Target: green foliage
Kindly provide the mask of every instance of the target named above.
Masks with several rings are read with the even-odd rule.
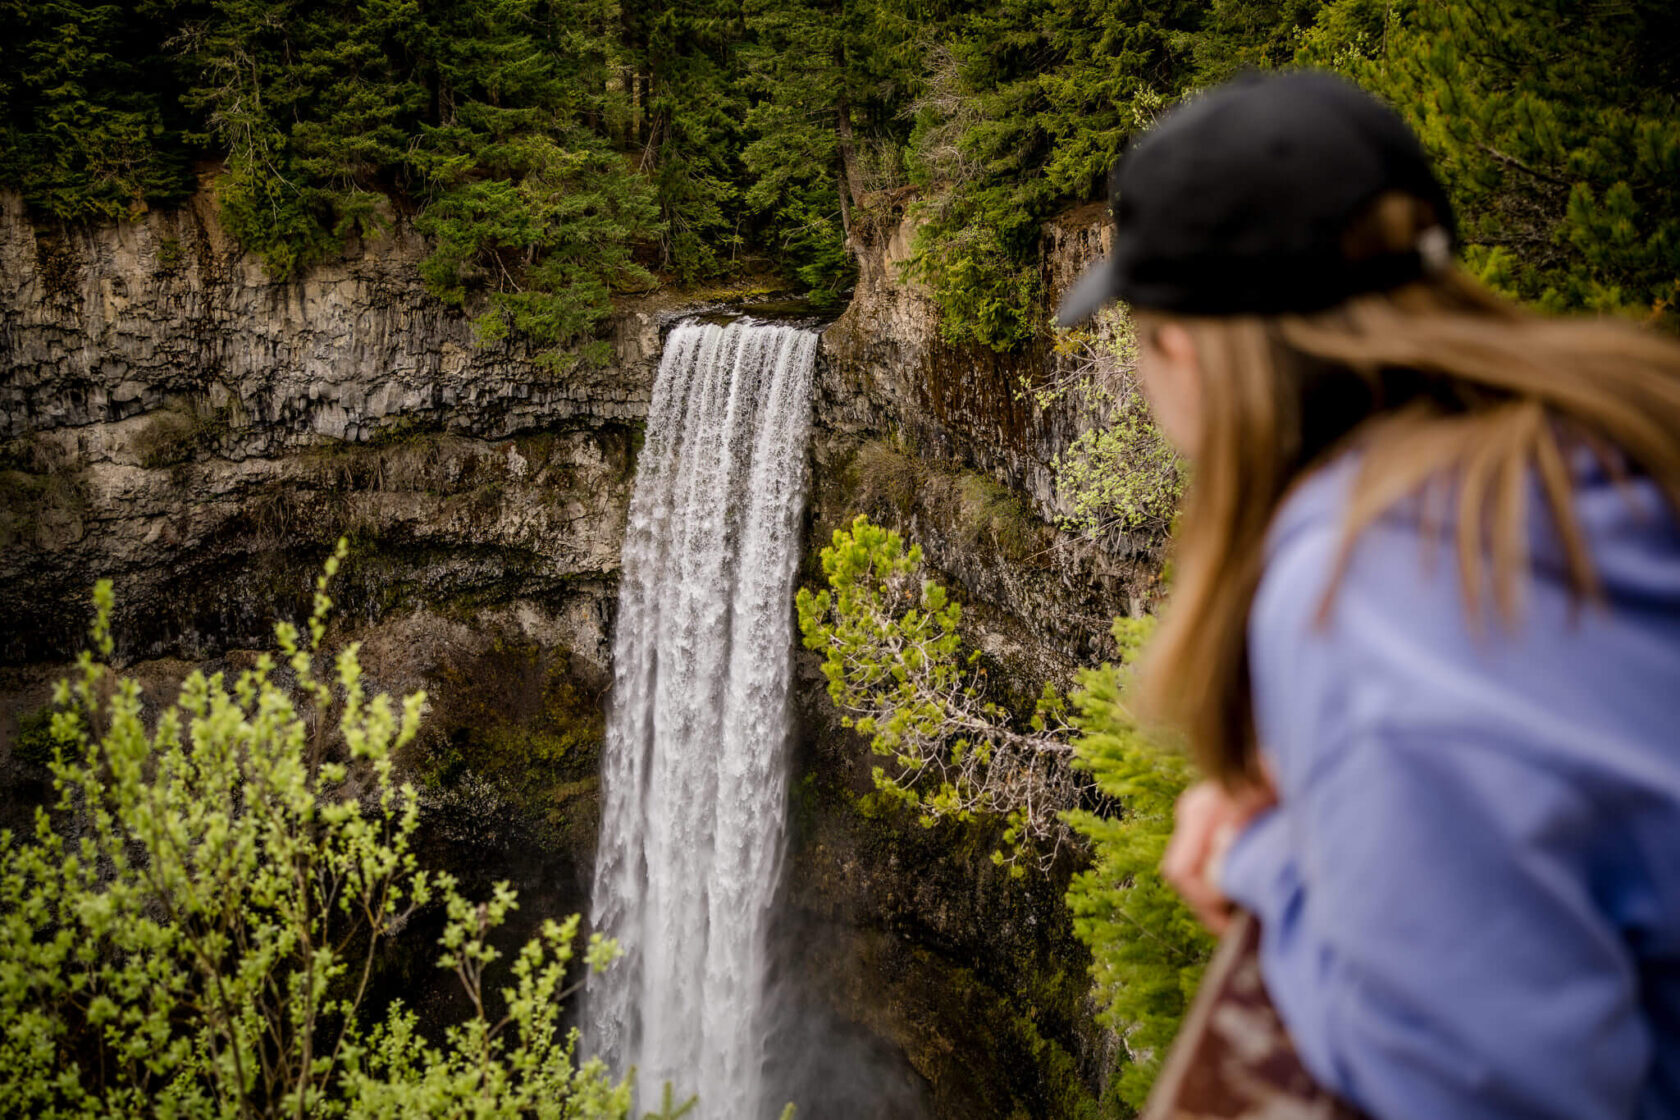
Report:
[[[930,285],[948,341],[1016,350],[1046,332],[1039,258],[1042,224],[1062,207],[1102,194],[1102,178],[1127,140],[1177,97],[1249,68],[1304,63],[1339,69],[1400,108],[1418,128],[1437,160],[1461,215],[1469,265],[1493,284],[1550,310],[1628,310],[1675,325],[1680,265],[1680,84],[1680,10],[1662,0],[1588,6],[1565,0],[1100,0],[1048,5],[1030,0],[991,0],[961,7],[946,18],[941,43],[929,50],[908,159],[923,192],[912,273]]]
[[[1097,194],[1125,141],[1186,85],[1190,69],[1176,43],[1197,26],[1200,8],[1194,3],[1093,0],[1048,8],[1030,0],[998,0],[953,18],[948,46],[931,57],[926,92],[919,102],[910,158],[917,182],[926,190],[910,271],[928,284],[941,309],[946,340],[1008,351],[1043,334],[1046,326],[1037,261],[1043,222],[1065,203]]]
[[[908,79],[917,64],[918,23],[894,3],[869,0],[751,0],[746,9],[748,38],[741,48],[744,87],[755,100],[746,118],[748,142],[740,155],[751,182],[743,199],[751,212],[762,218],[771,249],[790,258],[811,299],[820,305],[833,305],[851,285],[856,273],[846,244],[861,209],[871,204],[873,193],[901,185],[903,125],[900,119]]]
[[[18,720],[17,731],[12,748],[12,756],[32,766],[47,766],[54,756],[55,742],[52,732],[53,709],[48,706],[21,715]]]
[[[1013,246],[1035,240],[1039,228],[1032,210],[1017,209],[1013,191],[974,192],[972,196],[947,199],[937,215],[920,227],[908,271],[926,282],[941,311],[941,337],[954,344],[973,343],[1001,351],[1014,350],[1039,334],[1038,312],[1042,294],[1037,275],[1019,264],[1022,252]]]
[[[1091,775],[1099,790],[1122,807],[1114,816],[1074,809],[1063,817],[1089,844],[1092,865],[1073,879],[1066,896],[1078,937],[1092,949],[1092,977],[1102,1004],[1101,1020],[1121,1035],[1130,1059],[1118,1077],[1118,1096],[1129,1106],[1140,1110],[1192,997],[1213,946],[1210,937],[1159,874],[1160,863],[1172,831],[1176,798],[1193,778],[1187,758],[1154,742],[1140,727],[1126,704],[1127,668],[1110,664],[1081,674],[1081,688],[1073,697],[1080,737],[1075,744],[1075,766]],[[1129,655],[1144,642],[1154,620],[1117,619],[1113,636]]]
[[[1068,370],[1045,384],[1023,387],[1040,408],[1071,394],[1098,419],[1053,461],[1058,495],[1069,510],[1062,527],[1097,537],[1115,532],[1140,534],[1155,540],[1165,540],[1183,491],[1184,473],[1177,455],[1155,425],[1136,379],[1137,344],[1128,314],[1117,306],[1101,312],[1091,327],[1064,333],[1057,338],[1056,352]]]
[[[170,204],[186,198],[193,186],[180,106],[169,95],[169,63],[165,43],[171,29],[151,4],[102,3],[97,0],[2,0],[0,22],[7,31],[0,39],[0,181],[19,188],[30,206],[53,217],[73,221],[125,218],[142,212],[151,204]]]
[[[1642,0],[1620,5],[1584,5],[1564,0],[1456,0],[1383,4],[1369,0],[1334,0],[1303,40],[1300,60],[1338,66],[1407,114],[1438,162],[1461,217],[1469,262],[1488,282],[1550,311],[1585,309],[1638,314],[1680,325],[1674,309],[1680,293],[1680,12],[1664,0]]]
[[[823,654],[828,691],[845,724],[871,737],[872,749],[892,763],[873,771],[878,799],[915,811],[924,825],[991,814],[1007,818],[1006,848],[993,858],[1022,874],[1024,844],[1053,852],[1068,827],[1089,844],[1090,866],[1072,879],[1067,896],[1077,935],[1093,952],[1092,976],[1103,1005],[1102,1020],[1123,1038],[1128,1060],[1118,1079],[1118,1097],[1130,1107],[1140,1108],[1209,957],[1211,940],[1157,872],[1172,826],[1175,800],[1193,777],[1187,758],[1150,740],[1125,705],[1129,669],[1111,664],[1082,673],[1072,706],[1047,686],[1026,729],[1015,731],[1006,712],[983,700],[983,679],[962,649],[959,610],[936,582],[920,578],[921,550],[860,517],[821,554],[828,588],[798,593],[799,618],[806,646]],[[1152,619],[1120,619],[1113,632],[1126,658],[1134,654],[1151,629]],[[1084,781],[1108,802],[1101,812],[1077,807]]]
[[[188,194],[194,157],[225,162],[216,186],[227,227],[279,277],[294,277],[357,235],[376,235],[402,213],[417,213],[436,242],[425,276],[438,295],[480,309],[487,339],[515,330],[572,358],[593,337],[614,293],[651,285],[650,266],[687,283],[729,272],[755,259],[790,272],[817,302],[836,306],[854,279],[853,251],[881,214],[896,214],[905,179],[919,192],[909,273],[930,288],[948,342],[1015,351],[1049,336],[1041,255],[1044,223],[1069,205],[1098,198],[1117,155],[1169,103],[1245,68],[1307,63],[1341,69],[1406,112],[1436,156],[1462,213],[1469,264],[1495,285],[1547,308],[1630,311],[1674,325],[1680,237],[1680,10],[1663,0],[1584,5],[1564,0],[958,0],[931,5],[894,0],[666,0],[633,6],[612,0],[153,0],[127,5],[86,0],[0,1],[11,34],[0,45],[0,180],[20,187],[36,211],[73,220],[123,217]]]
[[[421,141],[409,160],[420,173],[429,204],[417,224],[437,242],[420,271],[434,292],[448,302],[462,304],[472,292],[488,292],[489,308],[478,320],[481,339],[493,341],[514,330],[541,345],[568,349],[593,335],[609,312],[612,293],[653,287],[654,277],[633,260],[635,244],[657,230],[657,208],[648,181],[634,174],[590,121],[615,123],[627,112],[622,98],[604,88],[615,50],[604,26],[613,11],[594,0],[550,4],[529,0],[499,0],[489,4],[443,6],[433,18],[427,40],[439,86],[449,91],[450,106],[421,123]],[[600,359],[605,343],[586,348],[581,357]]]
[[[228,151],[228,170],[217,186],[225,222],[241,244],[261,254],[276,277],[294,277],[352,234],[375,234],[388,222],[380,193],[390,185],[405,188],[423,204],[417,224],[435,243],[420,272],[434,294],[457,306],[482,293],[489,305],[477,322],[485,342],[516,331],[540,347],[556,348],[558,364],[601,355],[586,345],[609,312],[612,293],[653,286],[653,277],[634,260],[635,246],[659,228],[653,187],[629,169],[601,128],[623,123],[624,99],[605,88],[614,50],[605,26],[613,13],[595,0],[496,0],[422,7],[416,0],[377,0],[363,5],[310,7],[285,20],[272,5],[246,0],[215,0],[202,20],[189,23],[187,61],[196,79],[185,100],[204,115],[208,139]]]
[[[743,199],[750,211],[762,217],[777,249],[789,255],[805,288],[821,303],[832,303],[851,282],[853,269],[846,245],[845,189],[836,122],[842,95],[839,85],[842,73],[836,63],[838,29],[813,5],[773,3],[759,0],[746,8],[755,41],[742,49],[747,65],[747,87],[758,99],[745,117],[751,138],[741,152],[742,164],[753,179]]]
[[[1325,0],[1209,0],[1201,31],[1192,39],[1191,50],[1195,63],[1196,85],[1208,85],[1234,77],[1244,69],[1265,69],[1288,65],[1295,53],[1304,28],[1312,27]]]
[[[499,955],[488,939],[516,904],[505,883],[483,904],[462,898],[453,879],[420,869],[412,846],[419,816],[413,790],[394,778],[394,754],[415,737],[426,696],[413,694],[397,710],[387,696],[366,697],[355,644],[337,654],[331,678],[319,673],[330,577],[345,553],[342,542],[320,582],[306,638],[287,623],[276,630],[281,651],[304,707],[277,681],[275,659],[265,654],[229,688],[222,676],[194,673],[148,732],[137,682],[111,674],[110,583],[96,588],[95,652],[82,654],[75,682],[60,683],[54,720],[56,807],[39,811],[33,841],[4,834],[0,848],[0,1099],[8,1116],[523,1116],[618,1119],[628,1114],[630,1093],[597,1063],[576,1061],[576,1034],[559,1028],[559,1000],[579,921],[550,922],[514,956],[499,990],[489,985]],[[400,1002],[371,1023],[363,999],[381,951],[411,915],[432,904],[446,911],[439,964],[458,975],[474,1011],[437,1040],[425,1038]],[[616,949],[599,938],[590,943],[586,963],[603,968]]]
[[[921,578],[922,551],[860,516],[821,553],[827,589],[798,591],[797,608],[805,646],[822,654],[829,695],[846,726],[870,737],[872,752],[890,762],[872,770],[877,793],[886,801],[914,811],[925,827],[947,820],[968,821],[981,814],[1004,818],[1003,846],[993,858],[1021,874],[1024,856],[1049,862],[1065,837],[1055,814],[1074,796],[1066,743],[1057,734],[1064,721],[1065,703],[1047,684],[1025,731],[1016,729],[1007,710],[985,699],[985,677],[977,651],[963,655],[959,607],[938,582]]]
[[[713,0],[671,0],[627,7],[616,0],[154,0],[127,6],[84,0],[0,1],[20,33],[0,45],[0,180],[20,186],[36,209],[70,219],[119,217],[186,197],[194,156],[223,162],[215,187],[225,227],[278,278],[295,278],[357,236],[378,236],[401,214],[416,214],[437,245],[424,270],[434,292],[457,304],[488,297],[480,324],[489,339],[513,329],[566,351],[591,336],[614,293],[652,286],[651,264],[687,283],[740,268],[749,239],[823,304],[835,305],[853,281],[848,213],[862,194],[898,184],[906,123],[899,114],[917,68],[916,14],[889,0],[756,0],[745,7]]]
[[[262,256],[272,276],[291,279],[331,252],[348,231],[365,225],[377,176],[400,157],[402,134],[393,121],[416,97],[377,58],[374,45],[404,14],[389,0],[376,0],[359,21],[336,9],[257,3],[250,0],[211,0],[182,12],[178,44],[179,100],[196,115],[201,127],[188,138],[225,153],[226,170],[215,185],[224,224],[242,246]]]
[[[736,169],[746,105],[732,70],[732,52],[741,35],[741,6],[716,0],[672,0],[636,14],[640,40],[632,42],[631,57],[645,75],[650,96],[645,107],[648,158],[664,224],[661,240],[662,264],[685,282],[724,273],[739,243],[736,225],[739,188]]]
[[[491,308],[477,320],[481,340],[494,341],[514,329],[540,345],[567,347],[592,336],[608,315],[612,292],[654,286],[654,277],[632,259],[632,238],[656,228],[656,211],[647,183],[627,173],[613,152],[584,145],[568,150],[547,137],[532,137],[506,146],[508,178],[466,181],[443,190],[418,221],[419,228],[435,238],[436,247],[421,265],[421,274],[435,294],[454,305],[464,304],[470,290],[488,290]],[[599,342],[581,352],[585,359],[603,360],[610,344]]]
[[[181,267],[185,259],[185,253],[178,238],[166,237],[159,242],[157,257],[157,263],[160,271],[166,273],[173,272]]]

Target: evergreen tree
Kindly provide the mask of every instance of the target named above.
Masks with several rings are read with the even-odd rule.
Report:
[[[383,192],[411,184],[402,162],[425,99],[425,90],[405,62],[414,50],[420,10],[418,0],[366,0],[353,8],[330,8],[313,15],[311,34],[299,53],[295,83],[308,92],[308,105],[290,132],[300,174],[328,191],[340,224],[353,223],[359,228],[372,227],[375,198]]]
[[[11,33],[0,45],[0,179],[22,190],[35,212],[73,221],[119,218],[187,196],[195,155],[224,161],[217,187],[227,228],[278,276],[294,277],[355,234],[376,234],[392,212],[387,195],[420,211],[437,244],[426,278],[445,299],[485,302],[487,331],[515,328],[561,346],[588,336],[614,292],[650,284],[649,264],[684,282],[721,274],[754,248],[831,304],[851,282],[848,237],[872,223],[878,192],[908,176],[920,194],[912,273],[931,286],[948,340],[1010,350],[1043,335],[1047,318],[1038,255],[1044,221],[1068,205],[1102,197],[1105,176],[1127,141],[1183,93],[1248,68],[1298,61],[1338,68],[1392,101],[1418,125],[1458,203],[1472,265],[1493,284],[1547,308],[1627,309],[1674,324],[1680,252],[1680,9],[1662,0],[1581,5],[1565,0],[741,0],[216,0],[0,0]]]
[[[613,291],[651,286],[654,278],[633,260],[634,242],[658,228],[649,184],[629,171],[604,137],[587,126],[591,119],[609,126],[626,115],[625,101],[605,88],[615,60],[609,38],[615,12],[598,0],[497,0],[472,6],[450,5],[425,30],[423,75],[433,90],[434,121],[425,122],[410,162],[418,170],[427,204],[418,225],[437,241],[421,272],[441,298],[462,305],[472,290],[488,290],[490,307],[480,319],[481,336],[492,340],[514,329],[539,343],[570,349],[590,336],[609,312]],[[582,355],[600,357],[601,345],[592,345]]]
[[[1082,737],[1076,741],[1076,765],[1089,773],[1099,789],[1122,807],[1117,814],[1070,811],[1065,818],[1090,844],[1091,864],[1071,882],[1067,896],[1077,935],[1092,950],[1092,978],[1103,1007],[1099,1018],[1122,1038],[1127,1059],[1114,1083],[1114,1092],[1125,1108],[1141,1110],[1211,954],[1212,940],[1160,874],[1159,867],[1172,831],[1176,799],[1191,781],[1192,769],[1185,755],[1154,742],[1142,731],[1127,705],[1128,668],[1109,664],[1081,676],[1082,690],[1074,695]],[[1120,619],[1114,636],[1128,658],[1134,655],[1151,630],[1151,619]]]
[[[333,8],[291,0],[208,0],[202,4],[189,1],[176,5],[182,21],[181,60],[189,83],[182,100],[204,121],[200,142],[226,152],[226,171],[216,185],[225,223],[240,244],[262,256],[273,276],[292,278],[330,251],[345,233],[366,224],[371,208],[367,190],[401,147],[391,119],[411,99],[370,50],[386,19],[399,25],[409,5],[372,0],[366,20],[353,20]]]
[[[1680,325],[1674,309],[1680,297],[1680,9],[1665,0],[1636,0],[1614,5],[1584,5],[1565,0],[1420,0],[1383,6],[1371,0],[1335,0],[1306,39],[1300,60],[1338,65],[1396,105],[1415,125],[1440,166],[1458,208],[1472,266],[1494,285],[1550,310],[1630,311]]]
[[[919,62],[917,25],[901,11],[872,0],[750,0],[746,8],[749,43],[740,51],[745,85],[755,99],[746,121],[750,138],[741,155],[751,181],[743,200],[764,222],[772,253],[785,256],[815,302],[832,305],[850,285],[854,273],[849,247],[853,226],[873,204],[872,193],[901,183],[903,126],[900,117]]]
[[[1072,701],[1077,738],[1069,735],[1067,703],[1047,684],[1026,727],[1016,727],[1008,712],[985,698],[985,676],[962,651],[959,608],[937,581],[922,578],[920,549],[860,516],[821,553],[827,588],[797,596],[804,645],[820,654],[829,694],[845,725],[868,737],[881,762],[872,772],[877,801],[914,811],[922,825],[987,818],[1004,823],[1003,842],[992,859],[1023,875],[1032,860],[1047,868],[1073,829],[1086,843],[1090,863],[1071,882],[1066,896],[1077,936],[1089,946],[1100,1017],[1123,1041],[1123,1058],[1113,1091],[1122,1112],[1141,1108],[1209,957],[1212,941],[1158,871],[1173,826],[1175,801],[1193,777],[1188,757],[1149,739],[1127,708],[1130,668],[1110,664],[1084,672]],[[1133,657],[1151,630],[1152,619],[1121,619],[1113,631],[1125,658]],[[1076,778],[1069,764],[1086,774],[1094,790]],[[1075,806],[1107,801],[1101,812]]]
[[[1224,81],[1247,69],[1266,69],[1287,65],[1295,55],[1302,29],[1311,26],[1325,0],[1210,0],[1201,30],[1193,40],[1192,53],[1196,66],[1195,83],[1204,86]]]
[[[382,192],[403,191],[420,203],[419,227],[435,240],[421,274],[439,297],[461,306],[483,292],[488,304],[479,321],[486,339],[517,330],[538,344],[572,353],[607,316],[613,291],[648,286],[653,278],[632,260],[635,244],[657,228],[648,186],[619,160],[604,132],[623,127],[627,100],[614,89],[617,9],[609,0],[377,0],[352,4],[212,0],[187,20],[186,56],[196,79],[186,100],[202,113],[211,137],[228,151],[228,170],[218,187],[225,219],[242,244],[262,254],[276,276],[293,277],[353,233],[379,230]]]
[[[739,246],[739,154],[746,104],[731,69],[733,52],[743,33],[740,5],[719,0],[663,0],[643,24],[647,38],[639,60],[649,78],[645,169],[654,181],[663,226],[661,264],[686,282],[726,271]]]
[[[1125,142],[1186,86],[1193,60],[1183,48],[1203,12],[1192,0],[1081,0],[1048,8],[1034,0],[991,0],[955,19],[948,43],[934,56],[912,143],[912,164],[926,195],[913,265],[942,307],[944,334],[952,342],[972,342],[1003,350],[1019,347],[1041,332],[1045,319],[1036,261],[1043,222],[1066,203],[1096,196]]]
[[[0,180],[21,190],[27,202],[41,212],[72,221],[120,218],[183,200],[193,189],[189,150],[181,135],[182,113],[170,94],[169,63],[163,44],[172,29],[153,4],[102,3],[95,0],[0,0],[0,106]]]

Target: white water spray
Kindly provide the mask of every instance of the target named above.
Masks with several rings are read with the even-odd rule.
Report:
[[[640,1108],[655,1107],[667,1080],[679,1099],[698,1091],[700,1120],[755,1120],[770,1106],[762,1097],[767,918],[784,838],[792,593],[804,483],[815,331],[741,320],[727,326],[682,324],[669,333],[656,383],[627,526],[614,653],[614,693],[603,771],[603,812],[592,900],[594,929],[618,938],[625,954],[609,971],[591,979],[587,995],[588,1045],[618,1072],[637,1067]]]

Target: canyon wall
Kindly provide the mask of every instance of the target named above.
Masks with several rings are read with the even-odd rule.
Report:
[[[275,620],[305,618],[322,561],[340,536],[350,537],[353,557],[336,585],[333,642],[360,639],[370,687],[402,693],[424,688],[431,698],[423,739],[407,762],[425,801],[429,852],[479,889],[511,877],[525,898],[513,935],[585,907],[595,832],[599,749],[622,533],[666,308],[657,300],[623,306],[614,318],[615,361],[603,367],[556,372],[517,343],[480,344],[467,316],[427,295],[415,269],[424,247],[406,222],[289,283],[276,283],[225,238],[207,192],[187,208],[112,227],[34,225],[15,196],[0,195],[0,720],[7,743],[3,820],[16,824],[41,781],[40,752],[14,749],[40,726],[54,680],[83,642],[95,578],[115,582],[117,660],[145,680],[148,704],[166,703],[191,667],[238,670],[271,644]],[[448,1000],[449,980],[428,970],[392,981],[425,999]]]
[[[511,877],[525,900],[513,937],[543,918],[584,909],[597,820],[598,761],[624,519],[664,327],[721,296],[671,292],[620,303],[611,325],[615,357],[602,367],[558,370],[514,341],[479,342],[467,315],[428,296],[415,271],[424,246],[405,221],[291,283],[276,283],[222,235],[209,194],[185,208],[99,229],[35,225],[14,195],[0,195],[0,776],[7,788],[0,820],[14,822],[41,791],[42,769],[29,746],[55,677],[80,645],[94,578],[116,582],[118,659],[143,679],[154,705],[194,666],[239,669],[267,644],[274,620],[305,614],[318,565],[339,535],[351,537],[353,558],[336,588],[335,640],[357,638],[374,688],[429,691],[428,730],[407,764],[425,800],[428,853],[479,885]],[[779,922],[785,1045],[777,1060],[789,1096],[825,1086],[801,1116],[1039,1117],[1094,1114],[1114,1051],[1087,1006],[1084,958],[1059,899],[1070,869],[1014,880],[988,859],[996,837],[983,828],[931,830],[859,809],[870,782],[868,746],[836,725],[812,657],[800,654],[790,853]],[[820,576],[816,552],[857,511],[904,529],[965,604],[965,620],[1004,701],[1106,655],[1108,621],[1146,598],[1155,559],[1147,548],[1101,549],[1052,528],[1058,509],[1050,463],[1089,419],[1067,404],[1039,409],[1020,389],[1057,359],[1045,351],[1009,358],[944,344],[929,300],[899,275],[911,228],[900,222],[860,249],[860,283],[850,308],[825,331],[818,366],[804,583]],[[1057,290],[1102,246],[1100,213],[1076,213],[1046,231],[1045,284]],[[452,999],[448,985],[397,957],[385,983],[441,1013]]]

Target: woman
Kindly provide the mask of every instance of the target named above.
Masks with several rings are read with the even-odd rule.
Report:
[[[1175,589],[1144,672],[1145,700],[1186,733],[1210,780],[1186,793],[1163,871],[1216,931],[1233,903],[1260,918],[1262,976],[1307,1068],[1322,1084],[1379,1119],[1680,1117],[1680,359],[1680,346],[1630,326],[1537,319],[1487,294],[1453,266],[1451,209],[1416,140],[1393,113],[1337,78],[1299,73],[1234,82],[1176,110],[1133,148],[1118,170],[1115,250],[1063,304],[1067,324],[1116,297],[1130,304],[1142,345],[1139,373],[1161,428],[1195,466],[1177,543]]]

